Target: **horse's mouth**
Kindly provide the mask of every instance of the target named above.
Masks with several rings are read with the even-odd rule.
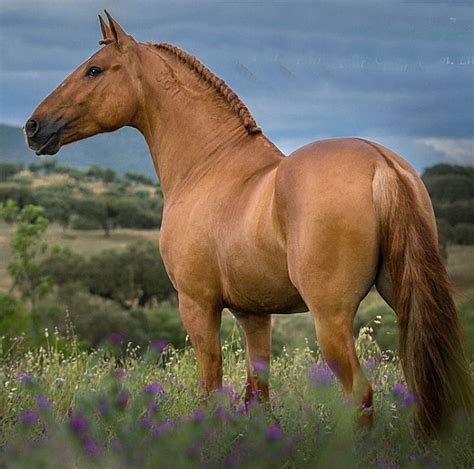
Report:
[[[60,140],[58,135],[57,133],[53,133],[41,147],[35,152],[37,156],[42,155],[52,155],[56,154],[59,150],[61,146]]]

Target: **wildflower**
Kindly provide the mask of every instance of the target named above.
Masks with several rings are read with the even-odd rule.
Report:
[[[32,379],[30,375],[26,372],[23,372],[19,374],[17,378],[23,384],[27,385],[32,384]]]
[[[414,394],[410,392],[408,392],[402,399],[402,403],[407,406],[408,406],[412,405],[416,403],[416,398]]]
[[[365,367],[367,370],[371,370],[375,369],[375,368],[377,364],[376,360],[374,358],[370,358],[366,361],[365,366]]]
[[[393,395],[397,396],[401,396],[407,393],[407,389],[404,384],[400,383],[398,383],[393,387],[391,391]]]
[[[256,372],[263,372],[268,370],[268,365],[265,361],[261,360],[256,360],[253,364],[253,366]]]
[[[127,392],[124,392],[120,393],[116,400],[117,406],[121,408],[125,408],[128,404],[129,399],[129,395]]]
[[[43,395],[38,395],[36,398],[36,403],[39,408],[44,409],[48,408],[50,405],[50,403],[47,397]]]
[[[98,410],[101,415],[104,416],[109,414],[110,412],[110,406],[105,402],[101,402],[98,406]]]
[[[173,428],[173,424],[172,420],[168,419],[156,426],[153,432],[153,436],[157,438],[161,436],[165,433]]]
[[[311,366],[309,372],[311,382],[315,385],[329,385],[334,381],[334,376],[328,365],[316,364]]]
[[[164,389],[161,384],[157,382],[153,382],[146,385],[144,392],[147,394],[159,394],[161,395],[165,393]]]
[[[193,421],[197,423],[199,423],[203,421],[205,417],[205,414],[203,410],[202,409],[198,409],[194,411],[193,416]]]
[[[82,440],[82,444],[83,448],[86,453],[87,454],[92,457],[98,457],[100,453],[99,449],[93,438],[89,436],[85,436]]]
[[[125,370],[122,368],[116,368],[115,370],[114,368],[112,375],[113,373],[114,378],[121,379],[125,378],[127,374]]]
[[[157,353],[161,354],[165,351],[168,346],[168,343],[164,340],[157,340],[152,342],[152,347]]]
[[[147,404],[147,409],[151,412],[153,412],[157,410],[158,408],[158,403],[154,401],[152,401]]]
[[[238,415],[246,415],[248,406],[244,405],[240,406],[235,409],[235,414]]]
[[[115,332],[110,335],[109,339],[112,344],[115,345],[119,346],[119,345],[123,344],[124,340],[124,338],[122,334],[117,332]]]
[[[226,409],[222,406],[218,406],[215,410],[214,414],[218,419],[222,421],[226,420],[226,419],[228,415]]]
[[[23,424],[29,425],[33,425],[37,422],[38,418],[38,416],[37,412],[29,410],[28,410],[21,412],[20,419]]]
[[[152,427],[153,421],[150,415],[144,415],[140,420],[139,424],[141,429],[148,429]]]
[[[273,441],[281,439],[283,437],[283,433],[280,427],[277,423],[274,423],[268,427],[266,433],[266,435],[267,439]]]
[[[77,415],[72,416],[69,423],[70,425],[71,430],[75,433],[83,433],[88,427],[89,426],[87,421],[85,417],[79,414],[75,414]]]

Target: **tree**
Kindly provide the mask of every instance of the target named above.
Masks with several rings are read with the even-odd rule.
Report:
[[[88,219],[94,226],[98,226],[103,230],[106,237],[110,236],[110,231],[113,227],[114,213],[103,198],[92,197],[88,197],[83,199],[76,199],[74,202],[74,209],[75,213],[87,221]]]
[[[128,181],[133,184],[140,184],[153,186],[153,182],[151,178],[140,173],[134,172],[126,172],[124,176],[124,178]]]
[[[23,169],[23,165],[19,162],[15,161],[1,161],[0,164],[0,182],[6,181],[12,177]]]
[[[13,279],[13,284],[12,288],[18,289],[23,298],[29,300],[33,312],[36,308],[37,302],[50,288],[50,280],[48,276],[41,275],[40,262],[40,257],[46,253],[47,249],[47,244],[42,241],[42,236],[48,226],[48,221],[43,217],[43,208],[32,205],[28,205],[19,210],[14,202],[0,203],[0,217],[7,220],[15,217],[16,223],[16,232],[11,242],[11,257],[8,266],[8,270]]]
[[[44,208],[46,218],[51,221],[56,221],[62,226],[64,230],[69,226],[70,219],[74,203],[74,200],[69,191],[58,188],[46,188],[44,189],[40,189],[36,191],[36,200],[38,204]]]
[[[88,276],[85,280],[90,292],[117,301],[126,309],[138,306],[143,306],[153,300],[159,302],[169,299],[173,294],[174,290],[169,280],[157,248],[149,241],[130,244],[124,251],[106,250],[92,257],[89,261],[86,269]]]

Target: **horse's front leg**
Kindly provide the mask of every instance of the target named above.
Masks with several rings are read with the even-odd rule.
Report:
[[[220,332],[222,309],[214,305],[206,304],[206,302],[201,300],[198,301],[186,295],[179,294],[179,302],[180,316],[189,335],[195,351],[199,368],[201,384],[208,393],[222,386],[222,364]]]
[[[233,312],[243,330],[244,341],[246,356],[247,377],[246,394],[245,400],[247,404],[257,398],[267,401],[269,400],[269,388],[268,383],[271,352],[271,315],[258,315],[242,314]]]

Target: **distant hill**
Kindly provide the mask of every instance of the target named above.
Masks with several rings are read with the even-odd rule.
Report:
[[[94,165],[111,168],[121,175],[128,171],[142,173],[156,180],[156,175],[147,146],[143,138],[135,129],[125,128],[112,134],[104,134],[63,147],[55,157],[38,157],[26,146],[21,128],[0,124],[0,160],[16,160],[26,165],[42,158],[58,158],[60,163],[82,168]]]

